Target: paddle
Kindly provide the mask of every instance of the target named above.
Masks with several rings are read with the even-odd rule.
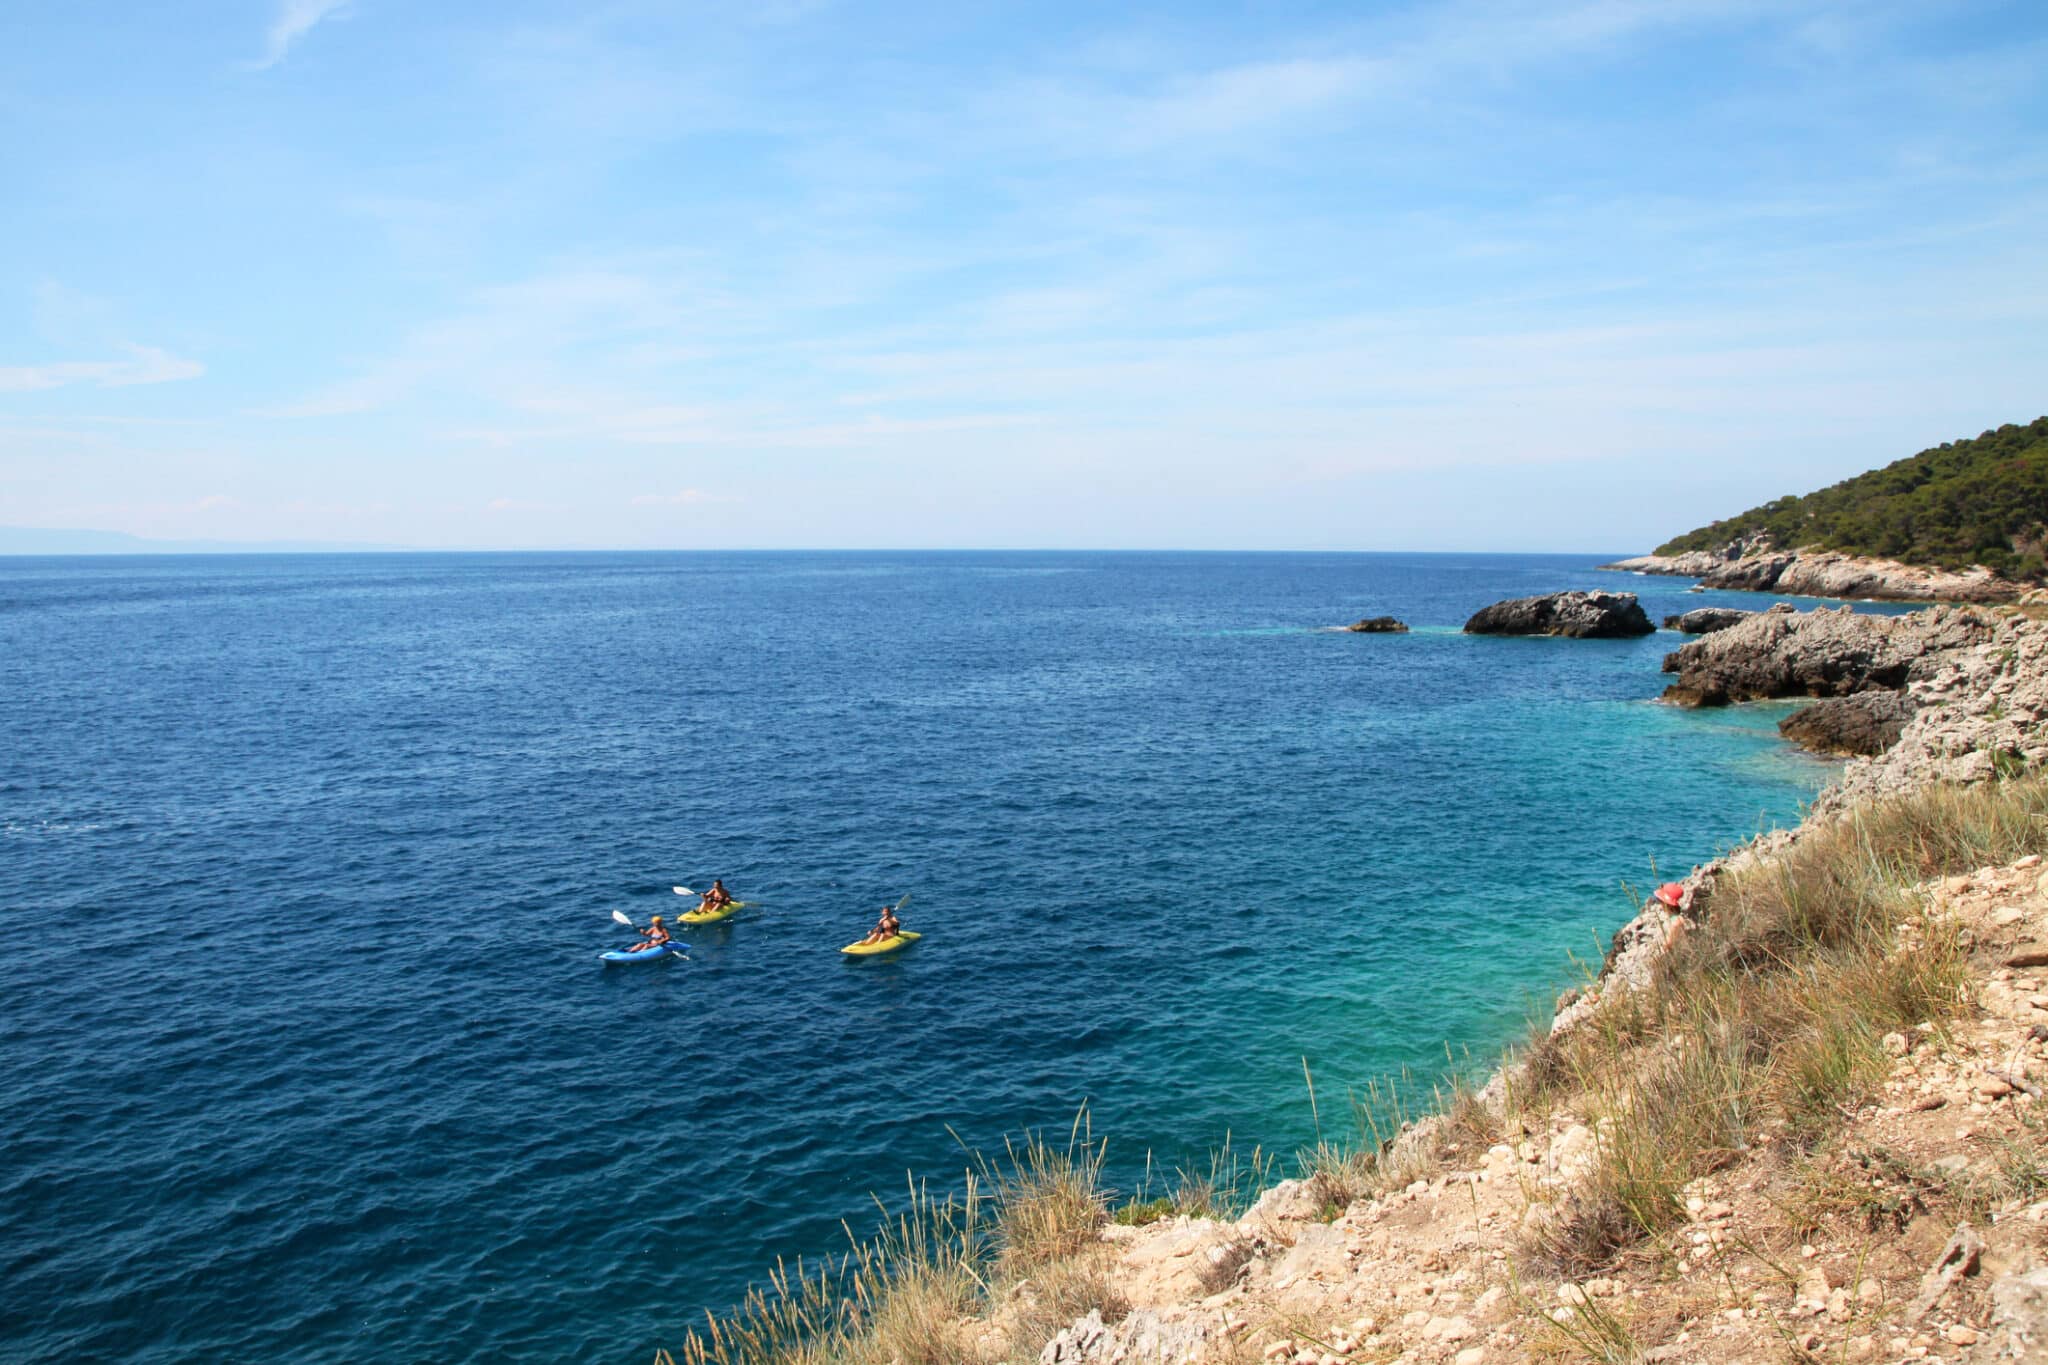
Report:
[[[612,919],[618,923],[630,928],[639,928],[630,917],[623,912],[615,909],[611,914]],[[678,944],[671,940],[666,946],[672,954],[686,961],[692,960],[682,950],[682,945]],[[647,949],[637,951],[652,951]]]

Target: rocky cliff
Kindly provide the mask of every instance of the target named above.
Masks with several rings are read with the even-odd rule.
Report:
[[[1775,551],[1737,543],[1719,551],[1694,551],[1672,556],[1644,555],[1601,566],[1610,570],[1695,577],[1706,587],[1829,598],[1920,602],[1994,603],[2016,600],[2023,587],[1984,569],[1946,570],[1820,550]]]

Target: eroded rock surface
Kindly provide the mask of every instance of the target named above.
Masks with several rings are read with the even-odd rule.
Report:
[[[1465,633],[1582,638],[1620,638],[1652,634],[1655,628],[1634,594],[1572,591],[1502,601],[1483,609],[1468,620],[1463,629]]]
[[[1355,633],[1406,633],[1410,629],[1406,624],[1391,616],[1380,616],[1359,620],[1343,629]]]
[[[1778,724],[1780,735],[1816,753],[1843,756],[1874,756],[1894,745],[1917,708],[1917,702],[1905,691],[1869,691],[1846,697],[1825,699],[1794,713]]]
[[[2016,600],[2023,587],[1980,567],[1959,572],[1817,550],[1780,551],[1739,541],[1718,551],[1696,551],[1674,556],[1642,555],[1601,567],[1622,571],[1695,577],[1706,587],[1838,598],[1909,601],[1989,603]]]
[[[1148,1311],[1136,1311],[1113,1325],[1105,1323],[1099,1310],[1092,1310],[1048,1343],[1039,1356],[1041,1365],[1183,1365],[1204,1359],[1206,1346],[1219,1335],[1211,1324],[1199,1319],[1170,1320]]]
[[[1662,669],[1679,677],[1664,691],[1665,700],[1696,706],[1793,696],[1838,697],[1878,688],[1896,689],[1909,683],[1916,665],[1954,649],[1984,642],[1994,631],[1991,617],[1971,608],[1945,608],[1895,617],[1856,612],[1847,607],[1800,612],[1783,603],[1764,612],[1693,642],[1667,656]]]
[[[1700,608],[1680,614],[1667,616],[1663,622],[1663,628],[1686,634],[1697,635],[1707,634],[1733,626],[1757,613],[1748,610],[1726,608]]]

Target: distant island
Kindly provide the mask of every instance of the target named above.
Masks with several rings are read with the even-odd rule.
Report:
[[[1649,554],[1603,567],[1700,577],[1706,586],[1827,596],[1916,600],[2007,601],[2048,578],[2048,415],[2022,426],[2010,424],[1969,439],[1949,442],[1805,496],[1786,496],[1676,537]]]

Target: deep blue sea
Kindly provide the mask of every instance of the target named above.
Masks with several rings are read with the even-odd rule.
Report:
[[[1597,572],[1587,557],[1040,553],[305,556],[0,560],[0,1357],[10,1361],[639,1361],[785,1257],[834,1251],[916,1172],[947,1182],[977,1147],[1034,1126],[1063,1132],[1085,1101],[1121,1184],[1222,1143],[1288,1153],[1315,1136],[1302,1062],[1313,1067],[1325,1127],[1344,1128],[1342,1095],[1388,1077],[1484,1064],[1634,909],[1630,894],[1796,812],[1831,769],[1778,743],[1775,706],[1691,714],[1654,703],[1671,634],[1627,642],[1465,638],[1464,617],[1495,599],[1575,586],[1639,591],[1652,615],[1743,596]],[[720,876],[757,910],[686,936],[693,960],[605,969],[595,955],[627,937],[608,919],[684,909],[669,887]],[[897,957],[859,962],[837,952],[903,893],[923,941]],[[1386,612],[1415,625],[1409,636],[1357,636],[1323,628]]]

